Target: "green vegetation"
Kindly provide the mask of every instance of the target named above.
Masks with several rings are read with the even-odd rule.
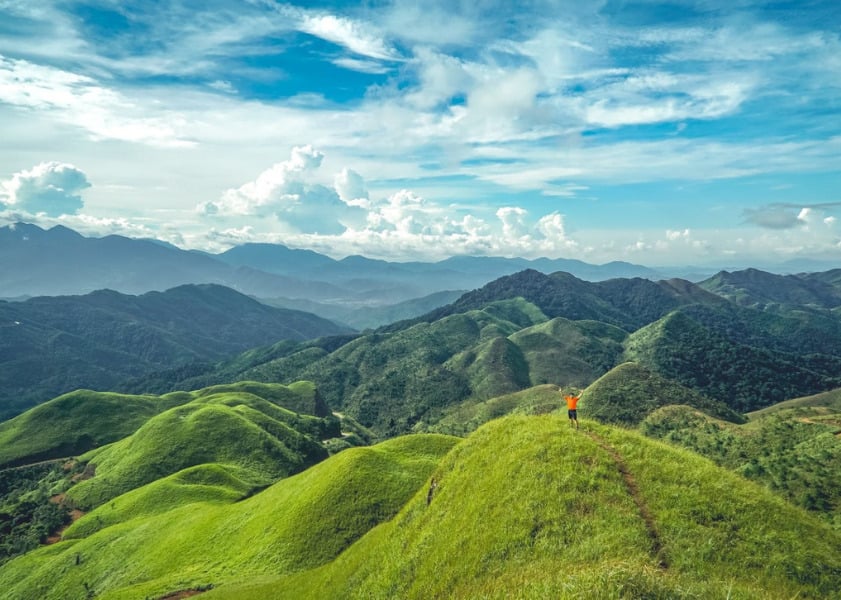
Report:
[[[748,412],[808,392],[827,390],[841,385],[838,374],[841,370],[841,356],[800,355],[780,352],[733,342],[724,335],[704,326],[684,312],[676,311],[667,316],[632,333],[626,342],[625,359],[642,364],[667,378],[672,379],[711,398],[720,399],[737,411]]]
[[[253,479],[265,485],[303,469],[327,457],[327,451],[320,443],[321,439],[340,436],[338,421],[333,418],[324,419],[294,413],[248,391],[272,390],[274,396],[284,396],[279,385],[246,384],[205,389],[192,393],[193,400],[152,417],[130,436],[81,457],[82,461],[94,464],[96,476],[77,485],[69,491],[69,498],[81,507],[90,508],[126,492],[192,466],[208,463],[222,463],[248,469]],[[311,385],[304,384],[297,387],[309,395],[314,391]]]
[[[117,498],[80,519],[68,533],[74,538],[27,554],[0,568],[0,587],[9,600],[83,598],[88,593],[99,598],[129,600],[163,596],[174,591],[207,587],[227,581],[247,581],[254,577],[293,572],[324,564],[376,525],[391,518],[420,489],[442,457],[461,440],[441,435],[414,435],[388,441],[374,447],[349,449],[295,476],[286,478],[250,498],[233,503],[218,493],[205,502],[184,492],[167,495],[167,487],[206,485],[230,490],[237,474],[217,466],[190,470],[158,483]]]
[[[674,404],[686,404],[720,418],[735,422],[744,422],[744,417],[731,409],[724,403],[711,400],[694,391],[655,373],[638,364],[629,362],[616,367],[588,387],[582,396],[581,407],[583,413],[602,422],[633,426],[637,425],[648,415],[662,406]]]
[[[311,314],[266,306],[231,289],[216,285],[185,285],[165,291],[133,296],[102,290],[83,296],[39,297],[20,302],[0,302],[0,323],[4,324],[0,344],[0,420],[7,419],[54,396],[81,388],[127,391],[120,382],[176,366],[181,370],[182,379],[197,367],[193,364],[221,360],[256,346],[273,343],[280,339],[302,340],[346,332],[346,328]]]
[[[469,401],[443,409],[441,414],[431,419],[431,424],[419,423],[416,427],[416,431],[426,431],[452,435],[465,436],[489,421],[511,414],[540,414],[552,412],[565,407],[561,394],[556,385],[540,385],[518,392],[493,398],[485,401]]]
[[[131,434],[151,417],[185,401],[176,394],[162,398],[151,396],[133,396],[114,393],[80,390],[56,398],[10,420],[0,424],[0,468],[51,459],[78,455],[96,447],[110,443]]]
[[[43,464],[30,467],[4,470],[0,472],[0,565],[13,557],[34,549],[45,542],[47,536],[69,521],[68,511],[57,502],[52,502],[51,498],[62,491],[66,487],[67,483],[63,467],[57,464]]]
[[[429,502],[427,486],[420,489],[394,519],[376,528],[328,564],[309,571],[215,586],[206,598],[233,600],[257,598],[567,598],[827,598],[841,587],[841,537],[826,526],[759,487],[692,454],[647,440],[635,433],[584,421],[582,431],[570,430],[558,416],[518,417],[496,420],[479,429],[442,461],[433,474],[437,485]]]
[[[821,516],[837,529],[841,529],[841,414],[841,390],[811,397],[789,401],[750,415],[750,422],[743,425],[721,422],[684,405],[667,407],[651,414],[641,425],[641,431],[649,436],[677,444],[707,457],[719,464],[760,483],[795,504]]]

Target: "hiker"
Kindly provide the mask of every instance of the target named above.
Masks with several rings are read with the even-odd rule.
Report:
[[[433,495],[438,485],[436,479],[432,478],[428,492],[427,499],[427,505],[428,507],[431,502],[433,497]]]
[[[577,417],[577,404],[580,398],[581,394],[580,391],[577,396],[569,393],[565,396],[565,400],[567,405],[568,411],[568,415],[570,422],[570,427],[574,426],[576,430],[579,427]]]

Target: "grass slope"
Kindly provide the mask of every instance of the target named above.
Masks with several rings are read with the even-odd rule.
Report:
[[[137,396],[81,390],[66,394],[38,406],[10,420],[0,423],[0,468],[32,463],[39,461],[81,454],[95,447],[110,443],[129,435],[156,414],[182,403],[183,399],[176,396]]]
[[[166,503],[167,512],[154,504],[163,498],[158,491],[136,490],[86,515],[70,532],[81,537],[45,547],[10,562],[0,568],[0,586],[9,600],[83,598],[89,593],[98,598],[124,600],[158,598],[175,591],[311,568],[329,561],[374,526],[390,518],[415,494],[441,459],[460,439],[437,435],[415,435],[392,440],[373,447],[349,449],[297,475],[288,478],[241,502],[224,504],[217,493],[210,502],[196,502],[182,495]],[[198,480],[231,487],[224,472],[210,478],[205,470]],[[176,476],[193,482],[195,470]]]
[[[817,514],[841,531],[841,389],[833,392],[784,402],[752,414],[748,423],[740,425],[719,421],[685,406],[668,407],[652,413],[641,425],[641,430],[648,436],[677,444],[707,457],[722,465],[764,485],[794,503]]]
[[[217,587],[206,595],[207,600],[341,598],[643,598],[830,598],[841,586],[841,538],[827,526],[765,490],[689,452],[648,440],[636,433],[584,421],[584,431],[570,430],[562,417],[540,416],[503,418],[483,426],[448,455],[433,473],[438,485],[428,505],[426,489],[420,489],[394,519],[374,529],[334,560],[312,571]]]
[[[662,406],[675,404],[689,405],[715,416],[734,422],[744,422],[745,418],[735,412],[722,402],[713,401],[686,387],[667,379],[636,363],[628,362],[617,366],[588,387],[583,394],[580,407],[582,413],[602,422],[634,426],[638,424],[648,415]]]
[[[465,436],[489,421],[511,414],[541,414],[555,411],[566,407],[557,386],[549,384],[532,387],[522,391],[500,396],[484,401],[469,401],[449,407],[429,424],[419,423],[416,430],[453,435]]]
[[[250,392],[238,390],[238,386],[224,386],[194,393],[195,398],[189,402],[152,417],[130,436],[80,458],[95,465],[96,477],[80,483],[69,491],[68,497],[82,507],[96,506],[123,493],[189,467],[206,463],[221,463],[235,465],[246,469],[265,484],[303,469],[327,457],[327,452],[319,442],[322,438],[338,436],[337,422],[296,414]],[[255,389],[261,387],[244,384],[243,388]],[[335,429],[332,436],[327,435],[331,426]]]

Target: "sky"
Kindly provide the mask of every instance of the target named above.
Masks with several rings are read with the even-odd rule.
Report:
[[[841,263],[841,1],[762,2],[751,0],[528,1],[440,0],[287,3],[269,0],[111,1],[0,0],[0,225],[29,222],[46,228],[61,224],[91,237],[113,234],[165,240],[180,247],[216,252],[253,241],[310,249],[338,258],[354,254],[389,260],[437,260],[456,255],[573,258],[599,264],[617,259],[652,266],[683,265],[762,266],[808,260]]]

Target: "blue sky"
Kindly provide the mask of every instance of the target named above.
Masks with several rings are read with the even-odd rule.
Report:
[[[357,254],[392,260],[435,260],[459,254],[576,258],[595,263],[623,260],[650,265],[764,266],[802,258],[841,262],[841,6],[836,0],[765,2],[743,0],[462,2],[402,1],[284,3],[265,0],[189,2],[87,2],[0,0],[0,224],[26,220],[46,227],[61,223],[89,235],[117,234],[164,239],[182,247],[218,251],[246,242],[271,242],[313,249],[336,257]]]

